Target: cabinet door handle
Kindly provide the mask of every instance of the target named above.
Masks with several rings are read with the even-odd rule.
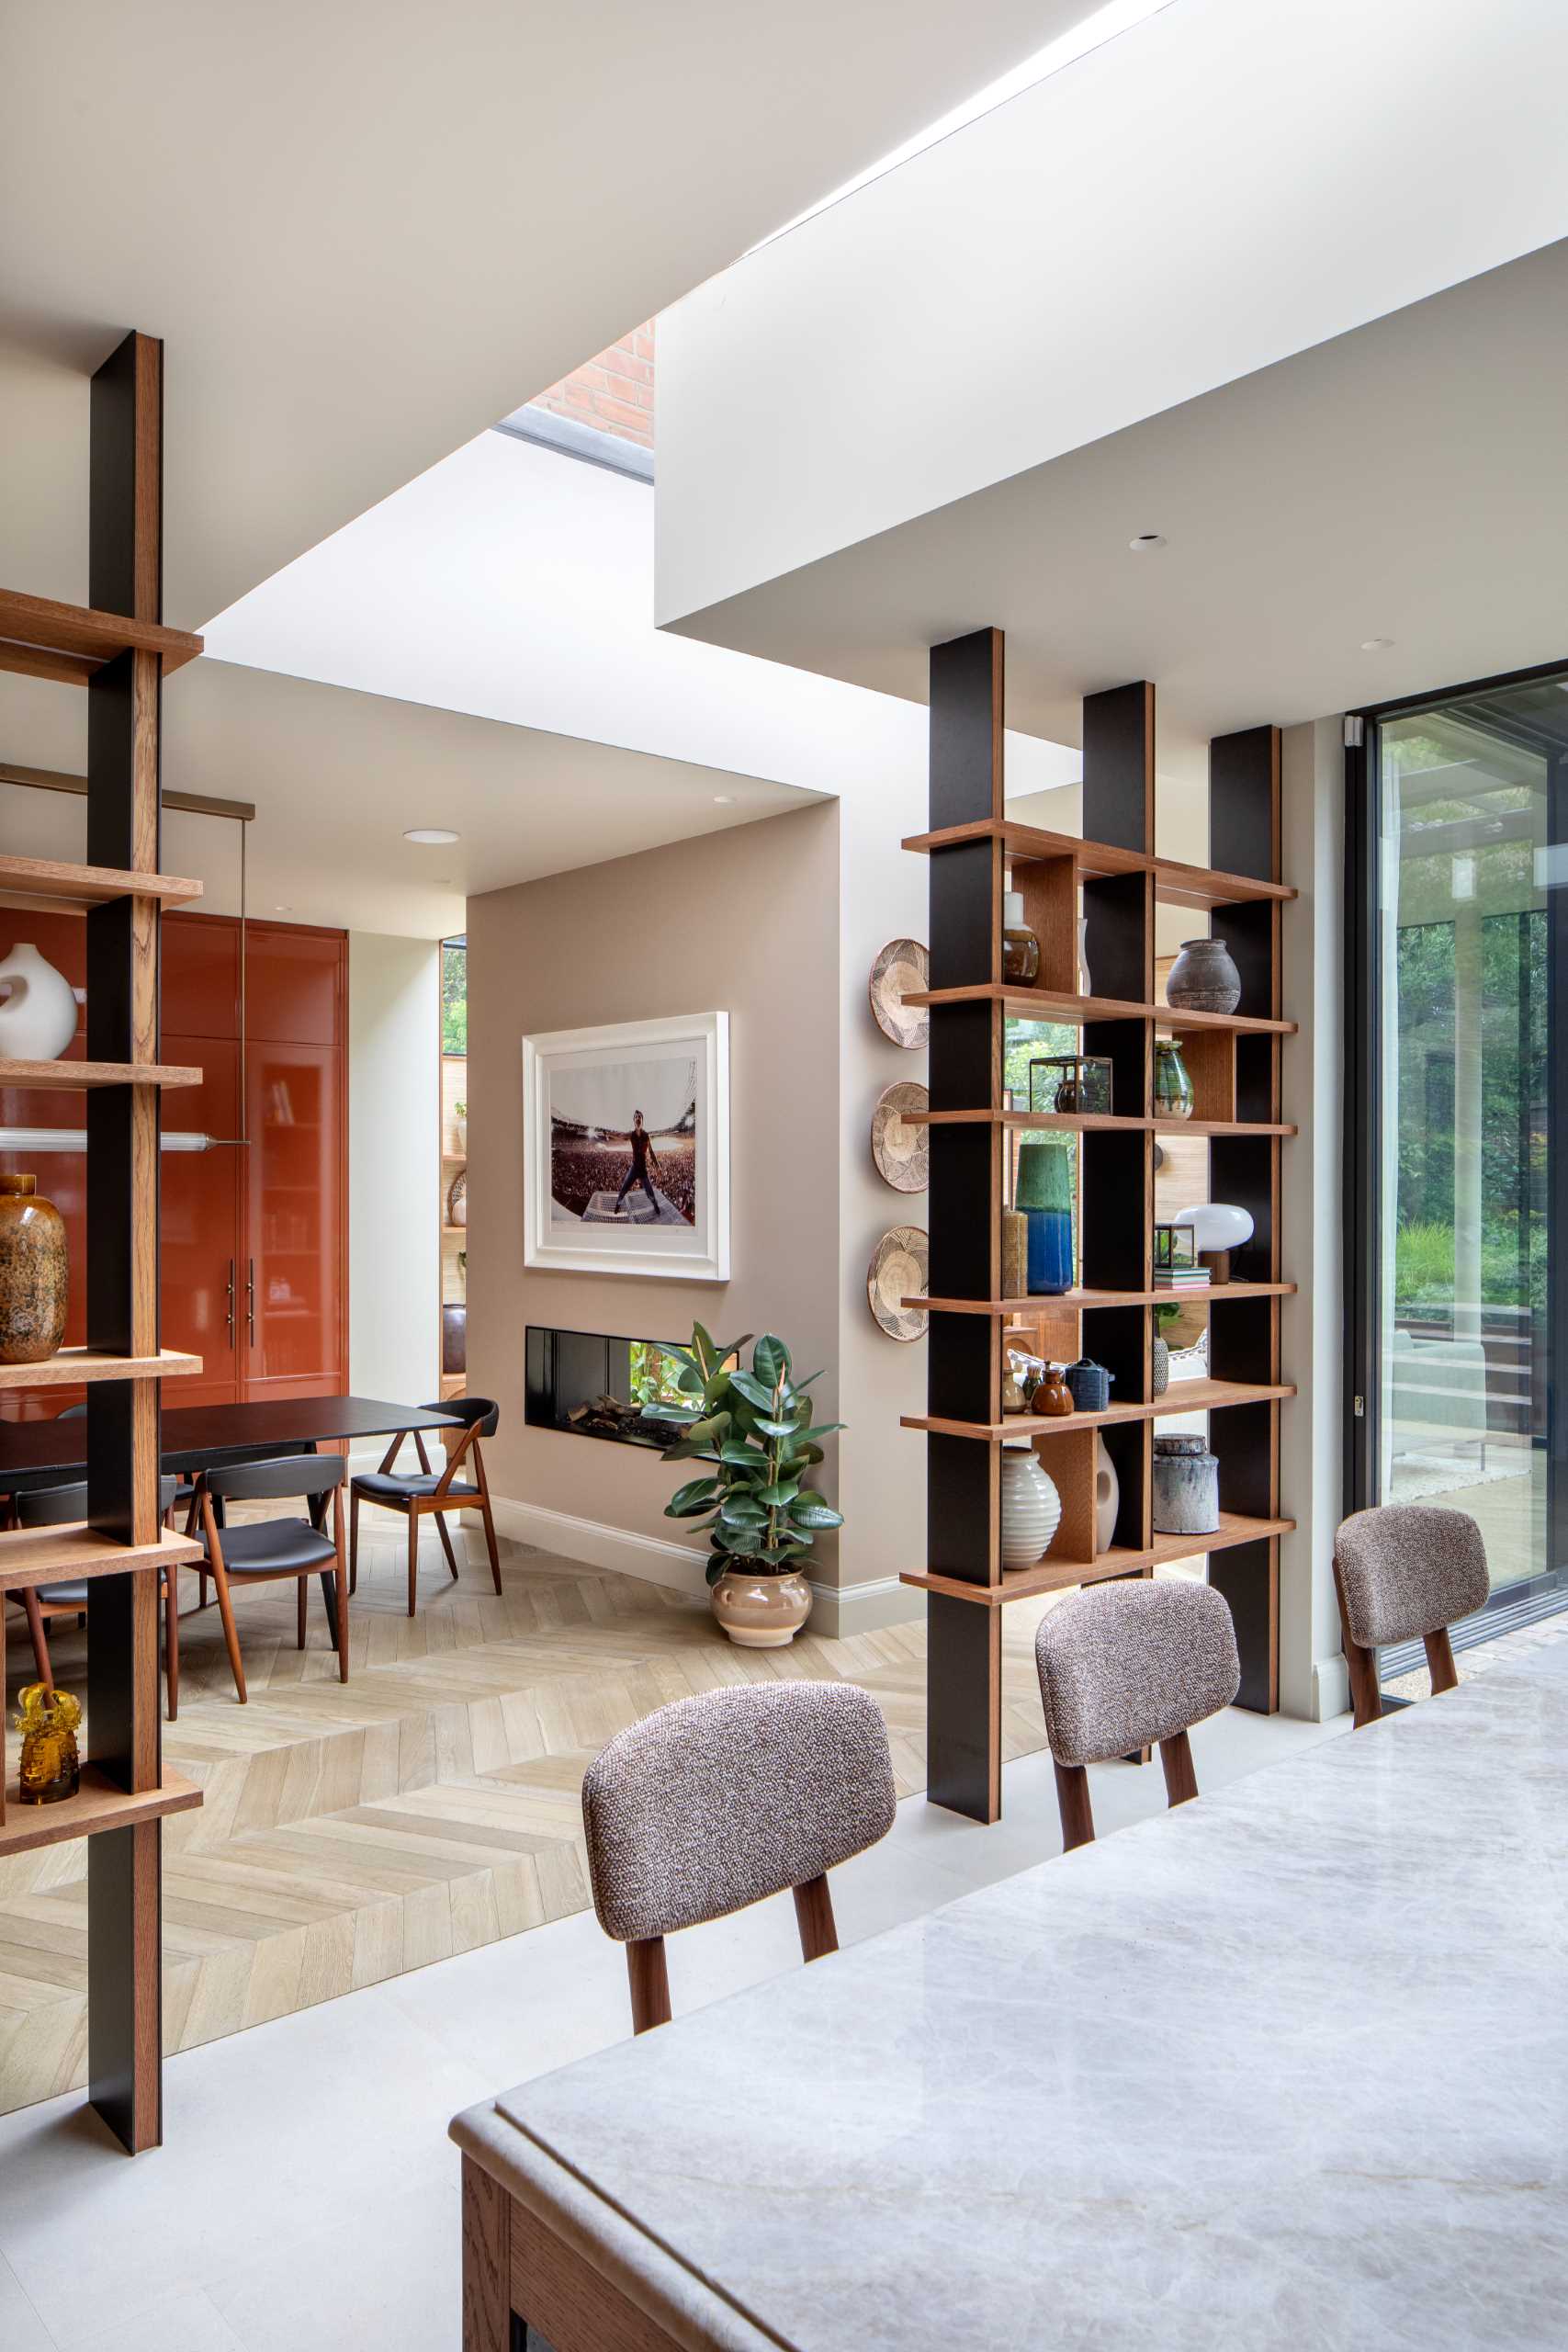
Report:
[[[255,1343],[254,1295],[254,1257],[248,1260],[247,1292],[248,1344],[254,1350]]]
[[[226,1304],[227,1340],[231,1351],[235,1345],[235,1329],[236,1266],[235,1261],[231,1257],[229,1262]]]

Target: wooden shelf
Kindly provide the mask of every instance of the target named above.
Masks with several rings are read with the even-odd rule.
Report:
[[[442,1165],[452,1167],[467,1165],[468,1157],[467,1153],[453,1154],[442,1153]]]
[[[96,1765],[83,1766],[78,1795],[47,1805],[23,1804],[15,1783],[6,1789],[3,1818],[0,1822],[0,1857],[58,1844],[201,1806],[202,1788],[166,1769],[158,1786],[131,1794],[118,1788]]]
[[[0,894],[8,899],[22,898],[85,908],[130,895],[152,899],[166,906],[185,904],[202,897],[203,886],[198,880],[105,867],[0,854]]]
[[[1158,1134],[1229,1136],[1292,1137],[1299,1132],[1294,1124],[1249,1121],[1218,1121],[1141,1114],[1033,1113],[1029,1111],[944,1110],[921,1113],[908,1110],[900,1114],[905,1125],[990,1125],[1029,1131],[1064,1130],[1077,1132],[1153,1131]]]
[[[1286,1518],[1251,1518],[1222,1511],[1218,1531],[1209,1535],[1157,1535],[1150,1547],[1142,1550],[1115,1546],[1089,1561],[1062,1559],[1048,1554],[1032,1567],[1004,1570],[999,1584],[982,1586],[934,1573],[904,1573],[900,1582],[987,1607],[1142,1572],[1145,1567],[1206,1555],[1247,1543],[1278,1536],[1294,1530],[1295,1521]]]
[[[0,1593],[39,1585],[76,1581],[153,1566],[179,1566],[203,1558],[202,1544],[162,1529],[157,1543],[141,1545],[124,1544],[98,1533],[81,1521],[45,1528],[0,1532]]]
[[[62,1059],[41,1061],[0,1059],[0,1087],[73,1092],[110,1085],[150,1085],[166,1089],[194,1086],[201,1084],[204,1072],[197,1067],[149,1064],[129,1064]]]
[[[1157,1003],[1073,995],[1037,989],[1017,988],[1004,983],[976,985],[906,993],[901,1000],[906,1006],[929,1007],[972,1002],[1001,1002],[1008,1016],[1074,1025],[1117,1020],[1152,1021],[1156,1025],[1179,1032],[1206,1029],[1246,1035],[1297,1035],[1298,1024],[1292,1021],[1235,1013],[1224,1014],[1182,1010]]]
[[[976,820],[906,838],[902,846],[911,852],[927,853],[988,839],[999,839],[1010,855],[1025,861],[1073,856],[1081,879],[1093,879],[1142,873],[1153,875],[1156,897],[1166,902],[1204,908],[1253,901],[1289,901],[1299,896],[1294,887],[1184,863],[1016,823],[1004,818]]]
[[[1037,1316],[1043,1312],[1128,1307],[1296,1295],[1298,1286],[1292,1282],[1235,1282],[1177,1291],[1165,1286],[1138,1290],[1077,1289],[1060,1294],[985,1301],[946,1297],[912,1297],[902,1300],[904,1307],[922,1307],[931,1312],[986,1316],[996,1317]]]
[[[175,1377],[198,1374],[204,1365],[199,1356],[166,1350],[152,1357],[136,1357],[78,1347],[63,1348],[40,1363],[0,1364],[0,1389],[63,1385],[108,1380]]]
[[[467,1238],[468,1229],[466,1226],[444,1224],[441,1228],[442,1238],[458,1237]]]
[[[991,1424],[928,1417],[902,1416],[901,1426],[915,1430],[994,1442],[1092,1426],[1123,1424],[1220,1409],[1246,1403],[1283,1400],[1297,1395],[1293,1383],[1238,1383],[1205,1379],[1174,1382],[1159,1398],[1145,1402],[1112,1404],[1101,1411],[1076,1411],[1070,1416],[1046,1418],[1033,1415],[1011,1415]]]
[[[127,650],[140,650],[161,655],[164,675],[197,657],[204,648],[201,637],[157,624],[0,589],[0,669],[84,686],[97,669]]]

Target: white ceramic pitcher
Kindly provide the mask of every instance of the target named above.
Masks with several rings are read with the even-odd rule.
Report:
[[[0,992],[6,992],[0,1005],[0,1058],[25,1060],[53,1060],[65,1051],[76,1031],[78,993],[30,943],[17,943],[0,963]]]

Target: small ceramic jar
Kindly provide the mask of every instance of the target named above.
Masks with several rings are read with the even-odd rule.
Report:
[[[1068,1367],[1066,1376],[1076,1409],[1088,1412],[1104,1411],[1108,1407],[1113,1374],[1086,1356]]]
[[[1183,943],[1167,980],[1167,1001],[1174,1008],[1225,1014],[1235,1012],[1241,997],[1240,973],[1223,939],[1205,937]]]
[[[1217,1532],[1219,1524],[1218,1463],[1201,1434],[1156,1435],[1152,1444],[1152,1514],[1155,1532],[1179,1534],[1204,1534]]]
[[[1073,1397],[1065,1382],[1063,1367],[1053,1363],[1041,1366],[1041,1376],[1029,1403],[1032,1413],[1043,1418],[1069,1417],[1075,1410]]]

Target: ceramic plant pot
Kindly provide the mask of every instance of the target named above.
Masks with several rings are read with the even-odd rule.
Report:
[[[55,1354],[63,1337],[68,1302],[68,1254],[65,1224],[55,1205],[35,1193],[35,1177],[30,1174],[0,1174],[0,1363],[39,1363]]]
[[[1167,984],[1167,1001],[1174,1008],[1224,1014],[1233,1012],[1239,1002],[1241,989],[1240,974],[1223,939],[1202,938],[1184,943],[1171,968]]]
[[[1008,1445],[1001,1452],[1000,1547],[1003,1568],[1031,1566],[1045,1554],[1060,1525],[1062,1509],[1059,1492],[1029,1444]]]
[[[1201,1435],[1166,1435],[1154,1438],[1152,1468],[1153,1525],[1156,1532],[1199,1534],[1217,1532],[1219,1521],[1217,1460]]]
[[[1119,1476],[1102,1433],[1097,1432],[1095,1482],[1096,1552],[1102,1555],[1113,1542],[1120,1500]]]
[[[69,982],[29,944],[18,942],[0,963],[0,992],[9,989],[0,1006],[0,1059],[52,1060],[62,1055],[74,1035],[77,1024],[77,994]]]
[[[749,1648],[785,1647],[809,1619],[814,1600],[806,1577],[798,1570],[780,1574],[742,1566],[725,1570],[712,1589],[711,1605],[714,1616],[733,1644]]]

